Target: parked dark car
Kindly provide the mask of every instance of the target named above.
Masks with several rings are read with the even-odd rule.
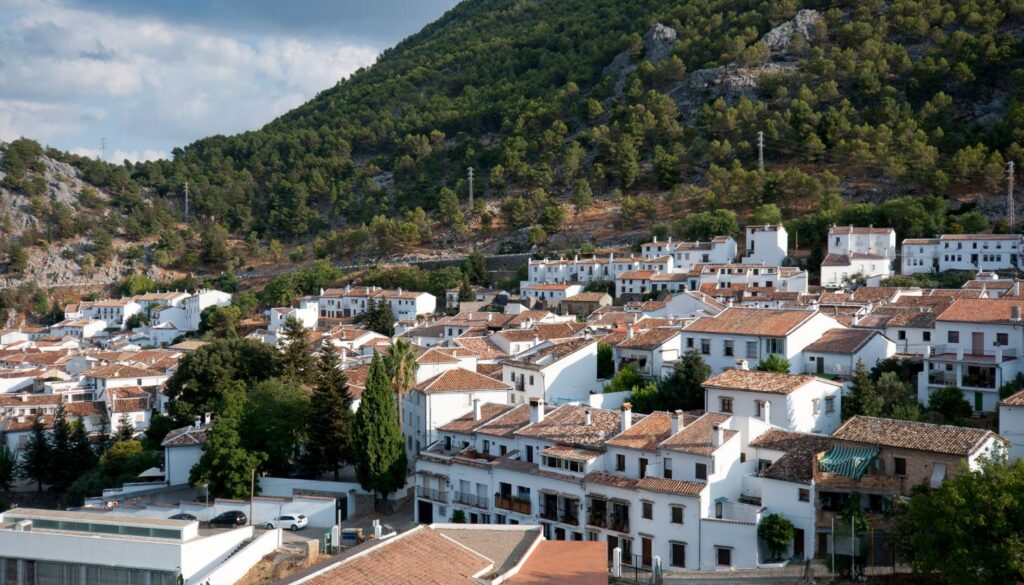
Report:
[[[181,513],[170,516],[169,519],[175,520],[179,520],[194,521],[198,519],[194,515],[186,513]]]
[[[209,523],[211,527],[215,526],[226,527],[235,527],[247,525],[247,517],[242,511],[229,511],[218,515],[212,519]]]

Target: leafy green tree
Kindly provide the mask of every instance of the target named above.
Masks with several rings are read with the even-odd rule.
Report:
[[[242,313],[238,306],[231,305],[224,307],[212,305],[203,310],[200,315],[199,334],[207,338],[230,338],[237,337],[237,326],[242,317]]]
[[[970,403],[964,399],[962,390],[955,386],[947,386],[932,392],[929,398],[929,408],[934,411],[940,414],[948,424],[962,425],[967,417],[973,413]]]
[[[842,399],[842,416],[844,420],[857,415],[871,416],[876,417],[881,416],[884,405],[884,400],[878,393],[864,362],[859,359],[855,367],[849,393]]]
[[[290,317],[286,320],[281,334],[282,340],[282,349],[281,362],[283,375],[303,383],[311,383],[316,375],[316,368],[311,345],[309,339],[309,330],[305,328],[300,320],[294,317]]]
[[[304,453],[306,464],[319,473],[332,472],[335,480],[339,479],[339,467],[353,458],[352,429],[354,422],[354,414],[351,408],[353,401],[348,389],[347,377],[341,368],[337,350],[333,344],[327,342],[321,351],[317,373],[317,379],[311,397]]]
[[[782,215],[781,211],[777,205],[773,203],[766,203],[755,208],[748,223],[756,225],[777,224],[782,223]]]
[[[53,455],[50,443],[46,434],[46,429],[40,415],[35,416],[30,435],[20,459],[19,466],[20,474],[22,478],[35,481],[37,485],[37,491],[41,492],[43,483],[50,478],[53,461]]]
[[[778,514],[770,514],[762,519],[758,526],[758,536],[764,543],[770,554],[770,559],[778,560],[785,554],[794,537],[794,527],[791,521],[784,517]]]
[[[783,373],[789,373],[791,366],[789,360],[784,356],[780,354],[770,354],[759,362],[756,367],[757,371]]]
[[[632,391],[634,387],[640,387],[644,385],[646,381],[633,364],[625,364],[613,376],[603,391],[607,393],[623,391]]]
[[[474,249],[462,263],[462,271],[472,284],[481,285],[487,285],[490,281],[490,275],[488,271],[486,258],[482,253]]]
[[[398,423],[397,410],[383,359],[375,352],[372,359],[360,405],[356,414],[353,436],[360,437],[363,447],[355,451],[355,463],[358,480],[363,489],[375,492],[379,501],[403,486],[406,480],[407,458],[402,430]]]
[[[18,463],[17,458],[6,444],[0,444],[0,490],[9,491],[13,482],[17,475],[18,467]]]
[[[640,385],[636,385],[632,387],[627,401],[631,404],[632,408],[635,412],[648,414],[658,409],[661,402],[661,399],[656,382],[648,381]]]
[[[707,241],[719,235],[730,235],[734,236],[740,233],[735,212],[724,209],[719,209],[714,211],[691,214],[685,218],[673,223],[672,229],[675,236],[688,240]]]
[[[215,418],[202,450],[200,459],[190,472],[189,482],[193,487],[208,486],[209,494],[215,497],[237,498],[255,495],[251,493],[251,482],[256,470],[266,459],[266,454],[250,452],[242,446],[239,430],[241,405],[231,404]]]
[[[702,385],[711,375],[711,369],[696,350],[689,350],[674,364],[672,373],[658,382],[658,388],[661,401],[659,409],[672,411],[679,410],[692,410],[704,407],[704,389]]]
[[[288,473],[303,441],[310,413],[310,399],[296,379],[280,378],[258,382],[250,392],[240,421],[239,430],[242,446],[251,453],[261,453],[265,455],[263,469],[274,475],[284,475]]]
[[[172,417],[162,413],[156,413],[151,416],[149,425],[144,432],[144,448],[151,450],[157,450],[161,449],[161,444],[166,436],[171,431],[177,427]]]
[[[458,299],[460,302],[469,301],[474,301],[477,297],[468,277],[463,279],[458,292]]]
[[[966,585],[980,583],[1014,583],[1024,578],[1024,463],[1018,461],[1011,465],[994,462],[985,463],[979,470],[962,470],[947,480],[935,491],[918,493],[912,497],[906,512],[912,525],[927,528],[915,530],[910,537],[915,571],[922,573],[938,572],[944,582],[953,585]]]
[[[597,377],[600,379],[608,379],[614,375],[614,364],[613,349],[610,344],[599,341],[597,349]]]
[[[114,437],[115,441],[127,441],[133,439],[135,433],[135,429],[130,418],[128,417],[127,413],[123,413],[119,419]]]
[[[991,229],[991,225],[987,217],[983,214],[977,211],[972,211],[961,215],[956,219],[964,233],[986,233]]]
[[[384,357],[384,364],[397,400],[398,419],[400,427],[404,424],[403,401],[406,394],[415,386],[418,363],[410,343],[404,339],[396,339]]]
[[[888,415],[895,406],[911,402],[916,402],[916,397],[912,387],[901,379],[899,373],[888,371],[880,374],[879,378],[875,382],[875,391],[883,403],[882,411],[883,415]]]
[[[468,229],[466,225],[464,216],[460,206],[457,194],[448,187],[443,187],[438,197],[438,211],[442,223],[451,228],[458,234],[464,234]]]
[[[589,181],[584,178],[576,180],[574,186],[571,201],[577,214],[581,213],[593,203],[593,193]]]
[[[368,303],[364,319],[367,329],[389,337],[394,334],[394,317],[390,303],[386,299],[379,302],[371,298]]]
[[[13,245],[9,251],[8,256],[8,269],[15,274],[21,275],[27,270],[29,257],[27,253],[23,247],[19,245]]]

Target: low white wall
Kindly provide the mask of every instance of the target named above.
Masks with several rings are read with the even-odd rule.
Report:
[[[589,397],[589,406],[593,408],[607,409],[612,410],[619,409],[623,403],[627,400],[631,393],[630,391],[618,391],[620,392],[602,393],[591,394]]]
[[[182,548],[181,570],[186,579],[186,585],[200,582],[194,576],[207,573],[224,561],[240,544],[253,537],[254,531],[252,527],[247,526],[236,529],[217,533],[187,542]]]
[[[189,583],[200,583],[204,585],[233,585],[252,569],[259,561],[282,545],[282,534],[279,529],[265,532],[225,561],[204,576],[189,580]]]

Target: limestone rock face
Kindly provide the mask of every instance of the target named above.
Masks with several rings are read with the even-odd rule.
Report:
[[[802,9],[792,19],[779,25],[768,32],[761,39],[773,54],[784,54],[789,51],[793,37],[796,36],[801,37],[805,42],[814,39],[815,28],[822,20],[822,15],[815,10]]]

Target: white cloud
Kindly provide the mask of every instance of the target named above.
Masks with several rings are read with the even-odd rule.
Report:
[[[43,140],[53,139],[68,147],[108,137],[113,149],[142,160],[167,155],[165,151],[206,135],[231,133],[258,128],[376,58],[377,49],[329,39],[303,39],[280,36],[251,39],[194,25],[171,24],[152,17],[124,17],[69,7],[57,0],[0,0],[0,12],[8,15],[0,24],[0,86],[0,139],[22,134]]]

